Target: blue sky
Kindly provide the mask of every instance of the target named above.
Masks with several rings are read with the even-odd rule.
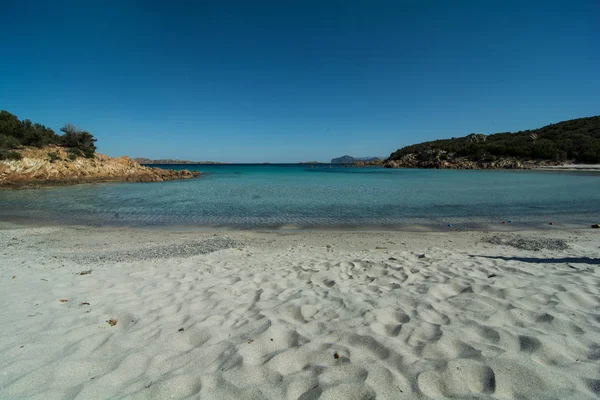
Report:
[[[478,132],[491,133],[533,128],[562,120],[600,114],[600,1],[578,1],[371,1],[56,1],[3,1],[0,29],[0,108],[58,130],[67,121],[92,132],[98,139],[98,150],[114,157],[119,155],[239,162],[272,162],[323,161],[346,154],[358,156],[386,156],[403,145]]]

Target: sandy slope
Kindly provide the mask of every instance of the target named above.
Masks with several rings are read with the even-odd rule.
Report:
[[[563,238],[570,246],[565,250],[525,250],[483,243],[484,233],[337,233],[313,232],[286,234],[239,232],[188,232],[62,228],[5,228],[0,230],[0,399],[89,399],[120,398],[147,399],[191,398],[298,399],[529,398],[592,399],[600,397],[600,306],[599,231],[519,232],[519,238]],[[117,318],[115,327],[106,322]]]

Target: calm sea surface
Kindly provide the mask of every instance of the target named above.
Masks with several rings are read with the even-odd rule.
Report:
[[[546,225],[550,222],[587,225],[600,222],[600,174],[577,172],[491,171],[422,170],[363,168],[324,165],[171,165],[166,168],[198,170],[205,173],[200,179],[155,183],[81,185],[37,190],[0,191],[0,220],[27,220],[32,222],[98,225],[171,226],[228,226],[244,228],[342,228],[346,227],[381,228],[417,225],[466,227],[512,220],[514,226]]]

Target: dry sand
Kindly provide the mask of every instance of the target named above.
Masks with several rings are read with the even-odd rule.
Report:
[[[596,171],[600,170],[600,164],[566,164],[562,165],[551,166],[549,165],[541,167],[536,167],[536,169],[547,170],[573,170],[592,171]]]
[[[596,230],[564,230],[490,234],[479,232],[414,233],[398,232],[218,232],[60,227],[25,227],[3,224],[0,230],[0,399],[214,399],[439,399],[443,398],[496,399],[594,399],[600,397],[600,232]]]

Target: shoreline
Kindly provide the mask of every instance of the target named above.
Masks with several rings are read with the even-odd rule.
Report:
[[[154,171],[150,177],[148,174],[140,175],[106,176],[85,176],[55,179],[41,179],[22,176],[14,176],[0,181],[0,190],[19,190],[51,188],[110,183],[149,183],[179,180],[195,179],[211,173],[183,170],[175,170],[167,168],[155,167],[150,164],[145,164],[141,167]],[[351,165],[347,168],[392,169],[420,169],[427,170],[431,169],[465,171],[500,171],[523,172],[563,172],[600,173],[600,165],[575,165],[545,166],[537,166],[519,169],[509,168],[473,168],[469,169],[457,168],[423,168],[401,167],[388,167],[384,165]],[[235,166],[236,164],[223,164],[179,164],[183,165],[218,165]]]
[[[471,232],[509,233],[514,232],[574,231],[597,230],[591,227],[598,223],[599,219],[590,218],[589,223],[557,220],[551,224],[545,220],[505,223],[493,221],[479,222],[462,222],[452,218],[452,226],[447,226],[443,223],[413,223],[386,225],[349,225],[327,226],[273,225],[250,226],[242,225],[222,225],[168,224],[144,224],[118,223],[114,221],[92,224],[69,221],[59,221],[60,217],[44,220],[37,218],[3,215],[0,219],[0,230],[3,224],[7,224],[16,226],[44,228],[50,227],[90,229],[124,229],[158,231],[179,231],[222,232],[234,231],[245,232],[289,232],[342,233],[387,233],[391,232],[406,233],[438,233]]]
[[[134,183],[138,184],[145,183],[155,183],[160,181],[143,180],[143,177],[136,181],[136,177],[125,176],[121,177],[98,178],[94,177],[88,178],[75,178],[51,180],[22,180],[4,181],[0,183],[0,190],[25,190],[30,189],[34,190],[48,188],[52,188],[67,187],[83,185],[95,185],[111,183]],[[196,176],[185,176],[164,180],[162,182],[177,180],[196,179],[200,177],[200,175]]]
[[[548,170],[552,171],[556,170],[565,171],[595,171],[600,172],[600,164],[565,164],[567,165],[546,166],[534,168],[541,170]]]
[[[152,170],[160,170],[158,171],[153,171],[157,174],[150,176],[145,175],[103,176],[79,177],[55,179],[31,179],[20,177],[4,180],[0,182],[0,190],[23,190],[32,189],[34,190],[46,188],[66,187],[82,185],[92,185],[110,183],[150,183],[165,182],[179,180],[195,179],[199,178],[202,174],[196,171],[192,172],[185,170],[176,170],[164,169],[156,167],[149,168]],[[154,180],[159,178],[163,180]]]
[[[114,158],[94,152],[89,158],[81,157],[70,158],[66,149],[55,145],[51,145],[41,148],[23,146],[19,151],[19,160],[0,160],[0,189],[37,189],[45,187],[55,187],[94,183],[121,182],[157,182],[196,178],[200,176],[199,171],[177,170],[142,166],[126,157]]]

